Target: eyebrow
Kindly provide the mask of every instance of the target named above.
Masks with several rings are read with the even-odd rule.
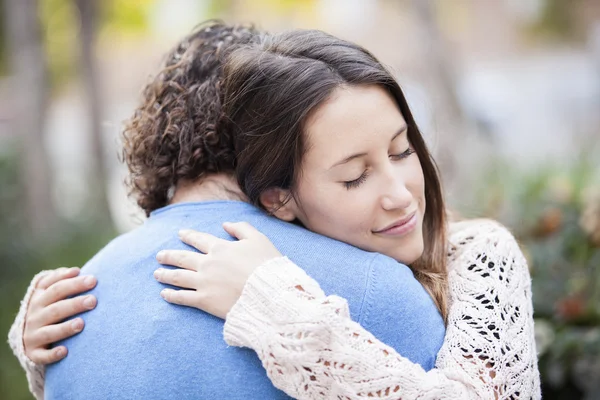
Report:
[[[364,153],[358,153],[347,157],[332,165],[329,169],[331,169],[335,167],[349,162],[357,158],[363,157],[364,156],[368,154],[363,152]],[[391,139],[390,142],[394,141],[395,139],[403,133],[407,131],[407,125],[404,125],[397,131],[396,132]]]

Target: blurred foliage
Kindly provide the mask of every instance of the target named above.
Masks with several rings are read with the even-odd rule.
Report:
[[[147,32],[148,26],[148,15],[155,1],[153,0],[138,0],[134,1],[120,0],[107,0],[102,2],[102,8],[100,17],[101,23],[101,29],[104,34],[109,34],[122,36],[138,36]]]
[[[52,269],[61,266],[81,266],[115,235],[114,231],[98,231],[99,227],[83,223],[73,223],[63,222],[54,235],[55,240],[51,243],[34,243],[28,239],[21,222],[23,213],[21,197],[22,193],[18,174],[17,151],[9,151],[10,144],[3,142],[3,148],[0,154],[0,223],[0,256],[3,261],[0,271],[0,333],[1,337],[7,338],[9,329],[19,308],[19,303],[33,275],[43,269]],[[13,355],[8,345],[0,346],[0,398],[21,399],[31,399],[27,386],[25,376],[17,360]]]
[[[207,10],[206,14],[211,18],[223,18],[226,16],[226,12],[230,10],[234,7],[235,0],[209,0],[207,3]]]
[[[78,30],[79,22],[76,7],[73,1],[67,0],[46,0],[40,2],[40,19],[50,78],[51,86],[56,87],[60,86],[68,81],[72,76],[76,75],[77,70],[78,44]]]
[[[545,0],[543,2],[542,11],[538,19],[530,28],[531,33],[538,36],[545,37],[555,40],[565,40],[574,39],[580,36],[583,32],[579,31],[581,27],[578,23],[577,10],[581,2],[578,0]]]
[[[551,166],[526,175],[504,162],[499,162],[485,174],[476,191],[474,204],[478,204],[479,213],[499,220],[509,227],[519,240],[530,267],[536,323],[536,337],[545,399],[600,398],[600,297],[600,171],[594,166],[592,157],[582,157],[575,165],[568,167]]]
[[[45,0],[40,2],[40,21],[42,26],[51,84],[54,89],[59,88],[79,73],[79,53],[80,49],[79,38],[79,32],[80,20],[74,0]],[[129,36],[137,36],[146,33],[148,26],[148,14],[154,2],[153,0],[107,0],[100,2],[98,21],[99,35],[106,36],[117,35],[121,38]]]

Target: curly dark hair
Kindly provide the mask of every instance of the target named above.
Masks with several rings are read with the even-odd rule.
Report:
[[[258,38],[258,30],[250,25],[227,25],[218,21],[209,21],[201,24],[168,53],[160,71],[144,88],[141,103],[133,115],[124,125],[122,159],[127,165],[130,173],[126,183],[131,196],[135,197],[139,206],[149,215],[151,211],[167,205],[174,188],[182,180],[198,180],[208,174],[222,172],[234,172],[235,156],[232,137],[226,130],[218,131],[217,127],[221,114],[221,83],[224,57],[237,46],[250,43]]]

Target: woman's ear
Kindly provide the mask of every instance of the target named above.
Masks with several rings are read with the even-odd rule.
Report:
[[[297,218],[297,209],[296,204],[288,189],[272,188],[263,192],[260,196],[260,202],[267,211],[277,218],[286,221],[291,222]]]

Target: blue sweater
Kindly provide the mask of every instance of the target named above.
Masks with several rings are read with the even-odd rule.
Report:
[[[347,298],[353,319],[404,356],[428,369],[432,368],[445,334],[443,322],[430,297],[414,277],[410,269],[385,256],[360,250],[349,245],[315,234],[297,226],[269,217],[249,204],[232,201],[175,204],[155,211],[144,225],[113,240],[83,267],[82,274],[94,274],[98,279],[98,286],[90,292],[98,297],[97,309],[82,315],[86,325],[83,332],[63,342],[70,349],[66,359],[47,367],[45,393],[46,399],[267,399],[288,398],[285,394],[272,386],[256,354],[251,350],[226,346],[222,336],[223,321],[196,309],[168,304],[158,294],[165,286],[153,279],[153,271],[159,267],[154,255],[161,249],[189,248],[177,239],[178,229],[191,228],[231,239],[221,228],[222,221],[248,221],[271,239],[278,249],[318,281],[327,294],[335,294]]]

